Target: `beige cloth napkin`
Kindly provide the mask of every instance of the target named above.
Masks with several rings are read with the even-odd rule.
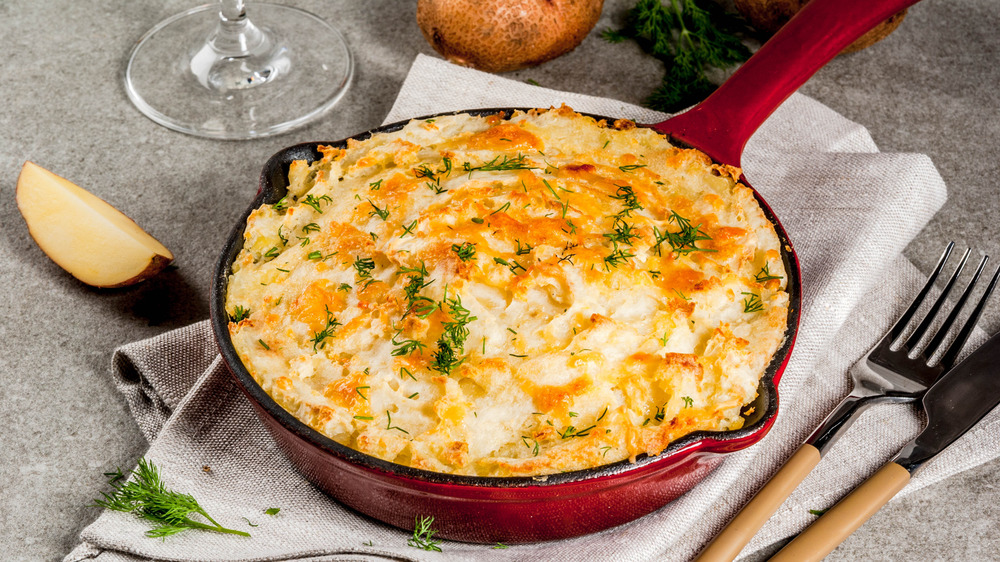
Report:
[[[167,485],[194,495],[221,524],[251,532],[251,539],[205,532],[185,532],[162,541],[143,536],[149,525],[129,514],[105,512],[81,533],[82,542],[65,560],[371,560],[683,560],[691,558],[756,490],[848,390],[846,370],[882,334],[923,280],[899,253],[945,201],[945,188],[931,161],[924,155],[879,153],[866,130],[806,96],[794,95],[765,123],[748,145],[744,160],[747,177],[773,207],[787,229],[801,260],[803,279],[802,321],[795,349],[779,387],[782,409],[774,428],[761,443],[733,455],[693,490],[655,513],[621,527],[570,540],[502,548],[445,541],[439,554],[405,546],[409,533],[389,527],[344,508],[307,483],[280,454],[215,355],[207,321],[123,347],[115,352],[113,374],[142,430],[152,443],[146,456],[161,467]],[[457,109],[568,104],[577,110],[653,123],[665,116],[617,101],[549,90],[418,56],[386,121]],[[814,518],[807,510],[824,508],[884,461],[919,429],[920,422],[912,407],[879,405],[861,419],[764,528],[745,553],[797,532]],[[1000,416],[995,414],[932,463],[904,492],[916,489],[1000,455],[1000,446],[987,436],[1000,430]],[[270,507],[282,508],[277,517],[263,514]]]

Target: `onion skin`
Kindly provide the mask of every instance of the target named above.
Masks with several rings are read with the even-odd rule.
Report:
[[[566,53],[578,46],[595,25],[601,13],[604,0],[419,0],[417,6],[417,21],[425,38],[437,52],[453,63],[489,72],[505,72],[537,65]]]

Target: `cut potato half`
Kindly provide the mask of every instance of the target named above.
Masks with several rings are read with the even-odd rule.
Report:
[[[93,286],[106,288],[127,286],[145,280],[165,268],[173,259],[172,253],[125,215],[101,199],[69,181],[29,161],[23,165],[17,183],[16,196],[18,207],[27,224],[30,234],[46,255],[80,281]]]

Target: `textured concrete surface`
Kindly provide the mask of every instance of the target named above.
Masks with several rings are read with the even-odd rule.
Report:
[[[415,24],[413,1],[288,0],[340,25],[358,57],[356,81],[339,106],[314,125],[277,138],[246,142],[203,141],[166,130],[140,115],[127,100],[122,84],[125,56],[135,40],[161,19],[197,4],[189,1],[108,0],[103,2],[0,0],[0,165],[0,342],[0,546],[4,560],[54,560],[66,553],[97,510],[87,506],[103,484],[102,471],[134,463],[146,446],[106,373],[114,346],[206,318],[210,271],[226,232],[253,194],[261,162],[282,147],[305,140],[336,139],[377,126],[389,109],[412,59],[419,52],[432,53]],[[905,252],[921,269],[928,270],[946,240],[1000,255],[997,185],[1000,93],[1000,9],[994,0],[926,0],[912,9],[900,29],[885,41],[865,51],[836,59],[802,90],[870,129],[882,151],[929,153],[950,187],[949,203]],[[30,159],[81,184],[128,213],[176,253],[178,268],[132,289],[100,291],[81,285],[46,258],[31,240],[14,204],[14,184],[22,162]],[[835,560],[1000,560],[1000,461],[994,461],[891,504],[828,558]],[[510,74],[551,87],[638,102],[660,81],[660,66],[631,45],[608,45],[596,33],[620,19],[632,0],[610,0],[596,29],[575,52],[539,67]],[[990,333],[1000,329],[1000,305],[994,305],[980,322]]]

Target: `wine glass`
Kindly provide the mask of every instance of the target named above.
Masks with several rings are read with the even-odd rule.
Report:
[[[145,116],[168,128],[193,135],[221,139],[243,139],[264,137],[284,132],[314,119],[336,104],[346,91],[353,75],[353,58],[342,35],[333,27],[315,15],[296,8],[264,3],[252,3],[248,8],[243,0],[220,0],[219,4],[197,7],[164,20],[145,34],[131,51],[125,75],[126,90],[130,99]]]

